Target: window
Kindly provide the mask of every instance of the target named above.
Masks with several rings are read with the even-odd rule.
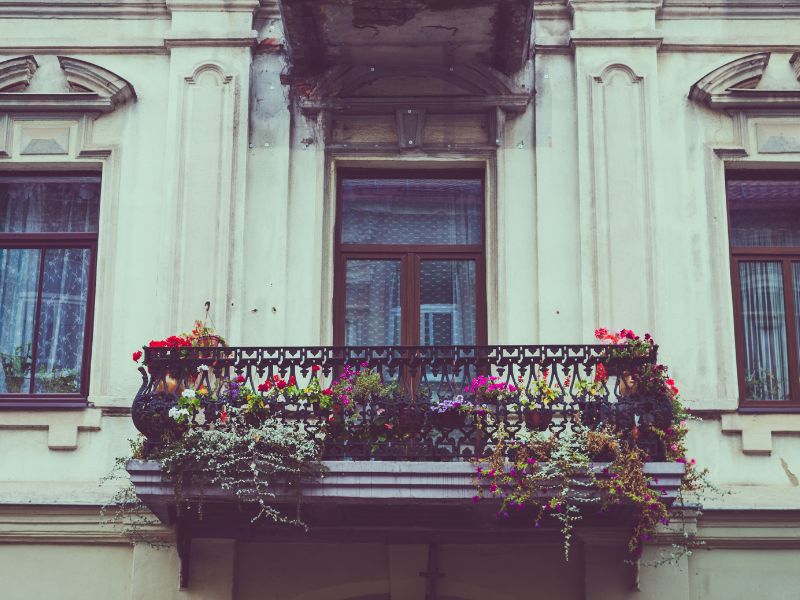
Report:
[[[777,407],[800,406],[800,299],[800,176],[777,173],[761,173],[756,176],[746,173],[728,175],[727,188],[738,366],[741,404],[746,407]]]
[[[0,175],[0,367],[0,404],[26,406],[51,404],[63,406],[83,405],[88,394],[88,367],[97,243],[100,179],[96,174],[45,175],[34,174]]]
[[[376,172],[339,172],[334,340],[336,344],[352,346],[375,345],[472,345],[485,343],[484,221],[483,217],[484,195],[483,176],[480,172],[458,170],[438,173]]]

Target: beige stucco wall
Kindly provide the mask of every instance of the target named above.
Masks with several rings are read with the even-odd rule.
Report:
[[[790,567],[800,560],[797,513],[800,509],[800,415],[738,415],[723,175],[726,168],[778,165],[800,168],[800,153],[759,153],[755,126],[765,122],[800,127],[798,112],[718,113],[688,100],[689,87],[705,74],[735,58],[758,51],[774,52],[765,86],[800,87],[786,65],[800,26],[797,6],[763,8],[757,3],[711,3],[708,10],[681,2],[537,2],[535,57],[516,79],[538,91],[527,113],[509,120],[502,146],[492,155],[400,153],[356,157],[326,152],[320,124],[292,112],[280,74],[287,65],[285,55],[250,51],[254,40],[282,37],[279,16],[270,2],[154,2],[144,8],[118,2],[112,20],[100,18],[109,5],[56,12],[35,2],[26,10],[0,7],[0,60],[30,53],[50,59],[61,53],[98,64],[131,81],[138,99],[101,118],[57,117],[71,132],[70,153],[64,156],[21,156],[17,142],[24,129],[52,123],[53,115],[0,115],[0,169],[78,167],[103,169],[103,190],[90,408],[83,411],[0,411],[0,582],[8,598],[169,598],[177,582],[175,549],[131,548],[99,526],[95,509],[110,492],[97,485],[135,433],[126,410],[140,381],[129,354],[144,342],[189,327],[207,299],[213,301],[215,322],[234,343],[271,345],[331,342],[332,214],[335,165],[365,160],[394,164],[477,161],[489,169],[489,341],[501,343],[564,343],[589,341],[595,325],[652,330],[690,406],[705,412],[706,420],[691,425],[690,452],[728,494],[705,503],[715,511],[700,516],[700,534],[714,541],[681,565],[639,573],[647,598],[788,598],[799,585]],[[219,574],[174,597],[326,598],[391,593],[413,596],[417,579],[391,576],[392,565],[402,573],[419,559],[413,548],[353,546],[334,554],[329,546],[289,547],[208,542],[196,551],[195,570]],[[485,567],[499,597],[623,598],[632,588],[616,551],[587,539],[585,555],[566,565],[549,548],[448,547],[444,552],[444,594],[485,599],[487,584],[475,574]],[[297,558],[331,565],[342,561],[339,584]],[[723,533],[703,527],[720,514],[733,514]],[[280,577],[295,570],[303,589]],[[63,83],[39,78],[36,89]],[[39,10],[52,18],[31,18]]]

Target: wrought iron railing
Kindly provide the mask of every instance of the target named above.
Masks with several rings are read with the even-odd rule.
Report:
[[[671,403],[667,395],[639,390],[625,382],[645,365],[656,363],[656,347],[646,356],[624,357],[624,347],[601,345],[539,345],[529,346],[366,347],[215,347],[145,348],[142,385],[131,408],[135,426],[147,437],[147,451],[180,434],[182,429],[169,414],[185,389],[217,391],[202,397],[205,422],[216,420],[223,405],[235,407],[240,400],[228,387],[231,380],[254,391],[267,380],[293,380],[296,390],[325,389],[348,368],[376,372],[384,383],[396,382],[391,392],[353,399],[347,414],[309,400],[301,394],[290,395],[268,391],[259,391],[264,405],[250,416],[255,420],[268,415],[281,419],[321,441],[326,459],[377,460],[464,460],[487,455],[498,438],[521,441],[533,430],[558,435],[579,423],[592,427],[608,425],[631,437],[648,452],[651,460],[663,460],[664,450],[657,436],[642,435],[649,425],[664,428],[671,422]],[[504,385],[503,393],[470,392],[470,384],[479,376],[494,376],[493,385]],[[455,399],[471,404],[474,410],[437,412],[441,402]]]

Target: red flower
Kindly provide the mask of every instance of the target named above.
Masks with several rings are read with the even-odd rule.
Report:
[[[273,378],[273,381],[277,383],[277,382],[281,380],[281,378],[278,374],[274,374],[272,380]]]
[[[284,380],[280,379],[279,379],[276,384],[275,384],[278,389],[284,389],[287,385],[287,384]]]
[[[321,370],[321,366],[317,365],[313,365],[311,368],[312,374]]]
[[[290,376],[288,380],[288,385],[293,386],[295,386],[297,383],[295,376]]]
[[[259,392],[266,392],[270,390],[272,386],[272,382],[270,380],[266,380],[264,383],[260,384],[257,388]]]
[[[594,334],[597,340],[604,340],[608,336],[608,332],[607,328],[602,327],[595,330]]]
[[[603,383],[607,381],[608,377],[606,370],[603,364],[599,363],[596,367],[594,379],[595,382],[599,382]]]
[[[220,413],[219,418],[220,422],[224,423],[227,422],[228,418],[228,414],[225,408],[223,407]]]
[[[327,388],[322,391],[323,396],[324,395],[327,396],[331,396],[333,392],[332,392],[331,388]]]
[[[143,354],[142,350],[138,350],[134,352],[133,351],[132,358],[134,362],[138,362],[141,358]]]
[[[243,383],[247,380],[246,379],[244,376],[240,375],[236,377],[236,381],[239,383]]]

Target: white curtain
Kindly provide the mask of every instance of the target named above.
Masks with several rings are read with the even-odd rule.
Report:
[[[745,378],[747,400],[785,400],[790,398],[787,346],[786,315],[784,297],[782,266],[780,262],[748,262],[739,262],[745,351]]]
[[[34,391],[38,393],[77,392],[80,384],[91,255],[89,248],[0,248],[0,363],[0,393],[29,392],[31,375],[35,375]],[[8,177],[0,179],[0,231],[13,234],[23,240],[28,233],[69,232],[97,232],[99,199],[99,179],[66,177],[38,180],[28,177]],[[41,299],[37,325],[36,305],[41,286]]]

